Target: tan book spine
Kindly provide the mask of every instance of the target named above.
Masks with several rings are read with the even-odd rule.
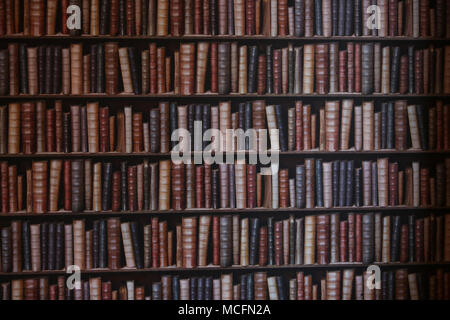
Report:
[[[21,117],[21,105],[18,103],[11,103],[8,107],[8,154],[16,154],[20,152],[20,135],[21,125],[20,121]]]
[[[82,79],[83,81],[83,66],[82,61],[83,59],[82,54],[83,50],[82,48],[82,44],[70,44],[70,64],[71,86],[71,94],[78,95],[82,94],[83,90]]]
[[[102,184],[101,186],[102,180],[102,169],[101,164],[102,163],[98,162],[93,165],[93,185],[92,189],[93,195],[92,200],[93,198],[93,210],[98,212],[102,210],[101,204],[102,204],[101,198],[102,188]]]
[[[239,47],[239,52],[238,83],[238,92],[241,94],[246,94],[247,92],[247,79],[248,75],[247,70],[247,46],[244,45]]]
[[[205,85],[206,73],[208,62],[209,43],[207,42],[199,42],[197,45],[197,61],[196,84],[196,92],[199,93],[204,93],[205,91]]]
[[[414,149],[421,149],[421,145],[419,131],[416,107],[415,105],[409,105],[407,108],[408,112],[408,116],[411,139],[412,147]]]
[[[314,91],[314,45],[305,45],[304,48],[303,77],[303,93],[306,94],[312,94]]]
[[[352,118],[353,110],[353,103],[354,103],[352,99],[346,99],[342,101],[341,129],[341,136],[340,149],[343,150],[348,150],[349,148],[350,131],[351,127]]]
[[[383,158],[381,159],[377,159],[377,166],[378,188],[378,200],[379,206],[383,207],[388,206],[389,200],[389,195],[388,168],[388,160],[387,158]]]
[[[316,216],[306,216],[305,219],[305,231],[304,254],[304,263],[307,264],[314,264],[315,262],[315,254],[316,248],[315,250],[316,228]]]
[[[170,209],[170,198],[171,200],[170,191],[170,184],[171,186],[170,180],[171,174],[170,170],[171,166],[171,162],[168,160],[163,160],[165,161],[160,161],[159,166],[159,210],[166,210]]]
[[[363,151],[372,151],[374,148],[374,105],[373,101],[371,102],[364,102],[362,108],[362,121],[363,131]]]
[[[240,265],[243,266],[248,266],[249,264],[249,219],[247,218],[243,218],[241,219],[240,232]]]
[[[128,54],[128,49],[125,47],[121,47],[123,48],[119,48],[119,58],[122,77],[123,87],[123,92],[127,94],[132,94],[133,92],[132,82],[131,77],[131,72]]]
[[[81,270],[86,270],[86,261],[85,250],[86,246],[85,231],[85,220],[73,220],[73,239],[74,247],[73,245],[74,251],[74,264],[79,266]]]
[[[136,268],[133,244],[131,237],[130,222],[125,222],[127,223],[121,223],[121,231],[123,243],[124,252],[125,256],[126,267],[129,268]]]

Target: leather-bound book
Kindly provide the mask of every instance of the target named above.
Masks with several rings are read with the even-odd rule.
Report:
[[[8,56],[9,76],[9,94],[11,95],[15,95],[19,94],[19,86],[20,82],[19,77],[19,46],[17,43],[13,43],[8,45]]]
[[[373,93],[374,89],[374,81],[373,83],[374,70],[373,66],[374,60],[374,47],[373,43],[362,44],[362,53],[361,57],[362,61],[361,65],[362,65],[361,77],[362,83],[362,94],[369,94]]]
[[[82,85],[83,74],[82,55],[82,44],[70,44],[70,63],[71,69],[70,67],[71,81],[71,94],[82,94],[83,90]]]
[[[305,229],[304,256],[304,263],[307,264],[313,264],[315,261],[315,251],[316,243],[315,245],[316,233],[316,216],[306,216],[305,219]]]
[[[197,242],[196,238],[197,232],[197,220],[195,216],[191,218],[182,218],[182,233],[183,263],[183,267],[187,268],[191,268],[196,267],[197,263]]]
[[[40,213],[45,213],[47,210],[47,165],[48,165],[47,161],[34,161],[32,164],[33,189],[33,212]]]
[[[189,95],[194,93],[194,83],[195,85],[194,76],[194,66],[195,60],[194,56],[195,50],[195,45],[192,43],[187,43],[180,46],[180,67],[181,77],[180,75],[181,92],[182,94]]]
[[[186,208],[185,181],[184,182],[185,174],[185,165],[182,163],[172,163],[171,173],[172,177],[171,176],[172,186],[172,208],[175,210],[182,210]]]
[[[301,0],[297,0],[295,1],[294,2],[294,26],[295,30],[294,35],[298,37],[303,36],[305,31],[305,5],[305,1]]]
[[[133,211],[137,210],[137,167],[135,166],[128,166],[127,170],[127,174],[128,200],[128,210]]]
[[[9,166],[8,167],[8,196],[9,208],[9,212],[14,212],[18,211],[18,197],[19,199],[18,192],[18,184],[17,169],[17,165],[11,165]]]
[[[105,65],[104,63],[105,71],[104,70],[105,78],[105,93],[112,95],[118,93],[119,73],[118,69],[119,59],[119,54],[118,43],[110,42],[105,44],[104,48],[105,54]]]
[[[390,93],[394,93],[398,92],[399,86],[400,61],[400,47],[396,46],[395,45],[392,49],[391,54],[391,58],[390,79]]]
[[[170,161],[164,160],[165,161],[160,161],[159,166],[159,197],[158,201],[160,210],[168,210],[170,207],[170,175],[171,177],[170,168],[171,166]]]
[[[362,215],[362,262],[365,264],[371,264],[374,260],[374,251],[375,247],[374,240],[374,217],[372,213]]]
[[[306,45],[305,44],[304,49],[303,76],[303,93],[306,94],[312,94],[314,90],[314,45]]]
[[[323,299],[330,300],[341,300],[341,272],[339,271],[330,271],[326,273],[326,299],[324,296]]]
[[[394,284],[395,292],[395,300],[407,300],[408,298],[408,273],[407,269],[399,269],[395,270],[395,286]]]
[[[220,219],[220,265],[223,267],[231,266],[232,262],[232,221],[231,216],[221,216]]]
[[[82,271],[83,270],[86,269],[86,257],[85,250],[86,246],[85,229],[85,220],[73,220],[73,239],[74,247],[73,245],[74,251],[74,264],[78,265]],[[42,235],[42,228],[41,230],[41,237]]]
[[[390,242],[390,262],[395,262],[399,261],[400,255],[400,234],[401,236],[400,216],[394,216],[392,220]],[[382,260],[385,260],[384,256]]]
[[[132,240],[132,236],[130,226],[130,222],[125,222],[127,223],[121,223],[120,226],[122,237],[124,251],[125,259],[125,267],[128,268],[136,268],[135,260],[135,256],[134,245]]]
[[[317,226],[316,224],[317,240],[317,264],[328,264],[330,260],[329,254],[330,244],[330,237],[329,239],[330,231],[330,215],[321,215],[317,216],[316,220]]]
[[[72,203],[71,207],[73,212],[79,212],[83,211],[84,207],[84,161],[82,160],[73,160],[71,163],[71,195]]]
[[[45,20],[46,15],[45,12],[45,3],[40,0],[30,0],[30,36],[41,36],[45,34],[45,25],[46,27]],[[53,0],[48,2],[51,2],[46,5],[51,7],[46,10],[53,10],[50,8],[56,6]],[[47,31],[51,31],[50,30],[52,26],[48,24]],[[53,29],[54,27],[54,21],[53,23]],[[7,2],[12,2],[11,0]],[[47,19],[47,24],[49,22]],[[8,23],[7,26],[8,28]]]
[[[314,1],[312,0],[305,0],[304,10],[304,21],[305,27],[304,32],[304,36],[308,37],[312,37],[314,33]]]

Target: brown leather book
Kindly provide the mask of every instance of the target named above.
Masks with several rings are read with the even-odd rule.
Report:
[[[172,163],[171,173],[172,177],[171,178],[172,186],[171,184],[172,192],[172,208],[175,210],[182,210],[186,208],[185,178],[185,165],[182,163]],[[161,182],[161,176],[160,179]]]
[[[50,211],[57,211],[58,209],[59,194],[61,178],[62,160],[55,159],[50,161],[49,187],[49,202],[48,207]]]
[[[182,257],[183,263],[183,267],[188,268],[192,268],[196,267],[197,263],[197,245],[196,241],[197,229],[197,217],[192,217],[190,218],[182,218],[182,237],[183,259]]]
[[[30,32],[31,36],[40,36],[44,35],[45,31],[45,5],[44,1],[38,0],[30,0]],[[51,2],[46,5],[51,7],[46,10],[54,10],[55,5],[54,1],[48,1]],[[46,27],[48,32],[51,27],[51,25]],[[53,26],[54,28],[54,21]]]
[[[76,95],[82,94],[83,90],[83,73],[82,54],[83,50],[82,49],[82,44],[70,44],[70,64],[71,86],[71,94]]]
[[[20,152],[20,146],[21,116],[21,108],[20,104],[16,103],[11,103],[8,107],[8,154],[16,154]],[[26,135],[24,139],[27,139]]]
[[[36,161],[32,163],[33,191],[33,212],[40,213],[45,213],[47,210],[47,165],[48,165],[47,161]]]
[[[316,221],[317,243],[317,264],[328,264],[330,260],[329,253],[329,244],[330,238],[329,240],[330,224],[330,215],[321,215],[317,217]]]
[[[328,44],[317,44],[314,51],[315,53],[315,62],[316,66],[315,71],[315,86],[317,94],[324,94],[328,93],[329,89],[329,83],[328,76],[329,72],[328,63],[329,60],[328,55]]]
[[[181,94],[189,95],[194,93],[194,86],[195,82],[194,78],[195,48],[195,44],[191,43],[185,43],[180,45],[180,71],[181,75],[180,76]]]
[[[123,92],[127,94],[132,94],[133,92],[133,87],[131,73],[131,69],[128,52],[128,48],[124,47],[123,47],[118,50],[119,54],[119,58],[122,77],[123,87]]]
[[[119,57],[118,44],[110,42],[105,44],[105,93],[112,95],[118,93],[119,73],[118,69],[119,67]]]
[[[306,216],[305,219],[305,231],[304,254],[304,263],[307,264],[311,264],[315,263],[315,256],[316,246],[315,242],[316,236],[316,217],[314,216]]]

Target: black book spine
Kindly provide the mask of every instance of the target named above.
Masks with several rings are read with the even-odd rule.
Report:
[[[353,200],[354,174],[354,160],[348,160],[347,163],[347,167],[346,188],[346,206],[352,206],[353,204]]]
[[[148,0],[141,0],[142,4],[141,3],[142,12],[141,17],[142,22],[142,26],[141,31],[142,29],[142,35],[147,35],[148,17]]]
[[[295,36],[300,37],[304,35],[304,27],[305,21],[304,23],[305,5],[304,0],[295,0],[294,3],[294,24]]]
[[[99,44],[97,48],[97,75],[96,92],[99,93],[103,93],[105,90],[105,67],[104,60],[105,62],[104,55],[104,46],[103,44]],[[135,71],[136,70],[132,70],[132,77],[133,75],[133,71]]]
[[[247,300],[254,300],[254,278],[252,273],[248,273],[246,278],[247,282],[246,287],[247,291],[246,296]]]
[[[112,173],[112,163],[110,162],[105,162],[107,163],[103,163],[103,176],[102,197],[102,210],[106,211],[110,210],[111,198]]]
[[[213,285],[213,281],[212,277],[209,277],[209,276],[205,278],[205,291],[204,300],[212,300],[212,293]]]
[[[355,171],[355,197],[354,202],[355,200],[355,205],[358,207],[362,205],[362,170],[361,168],[357,168]]]
[[[284,284],[283,277],[281,276],[276,276],[276,281],[278,289],[279,300],[287,300],[286,291]]]
[[[319,207],[323,207],[324,203],[323,202],[323,176],[322,171],[323,173],[322,164],[322,159],[316,159],[315,162],[315,171],[316,191],[316,205]]]
[[[28,271],[31,270],[31,258],[30,229],[30,225],[28,221],[23,221],[22,224],[22,256],[23,254],[22,262],[22,266],[24,271]]]
[[[127,211],[128,209],[128,195],[127,176],[127,163],[128,162],[125,161],[121,162],[121,192],[122,194],[121,199],[121,203],[122,211]]]
[[[273,218],[271,217],[270,216],[267,220],[267,224],[268,244],[268,265],[274,265],[274,233]]]
[[[400,220],[400,216],[394,216],[392,220],[391,231],[392,232],[391,239],[391,262],[395,262],[399,261],[400,238],[400,225],[401,227]]]
[[[388,294],[387,296],[388,300],[394,300],[395,294],[394,296],[395,288],[395,275],[394,271],[389,271],[388,274]]]
[[[287,135],[285,122],[285,118],[282,106],[280,105],[275,105],[275,112],[278,130],[279,132],[280,148],[282,152],[284,152],[288,151]]]
[[[119,35],[122,36],[126,35],[126,0],[119,0]]]
[[[56,93],[61,93],[62,84],[61,77],[62,54],[62,51],[61,46],[55,46],[53,51],[54,51],[53,72],[53,93],[58,94]]]
[[[427,112],[424,112],[424,106],[422,105],[416,105],[417,118],[418,122],[419,133],[421,144],[421,146],[423,150],[427,150],[428,148],[427,126],[426,124],[428,123],[427,118]]]
[[[414,262],[415,260],[415,224],[416,224],[414,215],[409,215],[408,218],[408,250],[409,262]]]
[[[292,46],[289,46],[288,53],[288,91],[290,94],[294,93],[294,80],[295,62],[295,54],[294,50]]]
[[[217,7],[216,0],[210,0],[210,21],[211,35],[216,35],[218,34],[217,23]]]
[[[341,0],[340,2],[339,0],[339,4],[338,11],[339,9],[338,15],[339,19],[338,28],[338,36],[344,36],[345,34],[345,26],[346,14],[345,16],[346,5],[345,0]]]
[[[133,245],[135,257],[135,262],[136,266],[139,270],[143,268],[143,260],[141,247],[140,234],[140,229],[138,223],[139,222],[134,221],[130,223],[130,227]]]
[[[132,47],[128,47],[128,52],[130,65],[130,69],[132,81],[134,92],[137,95],[141,94],[140,78],[139,76],[140,72],[139,67],[139,58],[136,53],[136,48]]]
[[[148,164],[145,164],[143,170],[144,177],[143,181],[144,197],[144,210],[150,210],[150,178],[151,180],[150,174],[150,170]]]
[[[180,291],[179,276],[173,276],[172,279],[172,299],[175,300],[180,300]]]
[[[229,207],[232,208],[236,208],[236,202],[235,183],[235,168],[234,164],[230,164],[226,167],[228,167],[229,190]]]
[[[197,281],[197,300],[204,300],[204,284],[205,278],[203,277],[199,277]]]
[[[345,160],[341,160],[339,164],[339,206],[341,207],[345,206],[346,194],[346,171],[347,171],[346,167],[347,164]]]
[[[193,149],[194,143],[194,134],[193,136],[194,129],[194,125],[195,109],[195,105],[191,104],[189,104],[187,110],[188,111],[187,118],[188,122],[187,123],[188,127],[188,131],[192,134],[190,136],[191,142],[191,152]]]
[[[255,93],[256,91],[256,75],[257,69],[258,51],[258,47],[256,46],[249,46],[248,55],[248,74],[247,89],[248,93]]]
[[[47,222],[43,222],[40,226],[41,246],[41,270],[49,270],[47,269],[48,263],[47,265],[48,259],[48,224]]]
[[[19,47],[19,63],[20,83],[20,93],[25,94],[29,93],[28,92],[28,79],[27,52],[27,48],[25,44],[20,44]],[[50,74],[51,76],[51,71]]]
[[[389,272],[387,271],[383,271],[382,274],[382,291],[381,289],[382,295],[382,300],[388,300],[388,293],[389,287],[388,289],[389,283],[389,278],[388,280]]]
[[[217,169],[213,169],[212,172],[212,203],[213,209],[217,209],[220,207],[219,204],[220,203],[219,196],[219,188],[220,184],[219,179],[219,170]]]
[[[322,26],[322,0],[315,0],[315,10],[314,14],[315,20],[315,33],[317,36],[321,36],[323,35]]]
[[[247,274],[242,274],[240,277],[240,299],[243,300],[248,300],[247,295]]]
[[[107,0],[101,0],[100,3],[100,14],[99,31],[100,35],[105,35],[108,33],[109,27],[108,29],[109,15],[108,16],[109,8],[109,1]]]
[[[92,256],[93,256],[92,260],[92,264],[94,269],[99,268],[99,220],[95,220],[94,222],[93,220],[92,237]]]
[[[410,94],[414,94],[415,92],[415,81],[414,83],[415,75],[415,63],[414,59],[415,57],[414,50],[414,46],[409,46],[408,49],[408,93]]]
[[[80,125],[81,133],[86,133],[88,132],[87,121],[87,110],[86,106],[81,106],[80,111]],[[88,134],[81,134],[81,152],[88,152],[88,147],[89,149],[88,142]]]
[[[272,53],[272,45],[267,45],[266,48],[266,88],[267,94],[272,94],[273,92],[273,63],[272,58],[273,60]]]
[[[195,109],[194,120],[195,122],[199,122],[202,124],[200,128],[201,132],[198,132],[202,135],[200,136],[203,137],[203,132],[204,134],[202,121],[203,119],[203,105],[199,104],[197,105],[195,105]],[[196,151],[202,151],[202,143],[200,146],[196,146],[195,142],[194,138],[193,140],[194,135],[192,131],[191,134],[193,141],[192,145],[195,152]],[[193,127],[194,125],[194,123],[193,122]]]
[[[39,46],[38,51],[38,73],[39,93],[44,95],[45,91],[45,59],[46,47],[44,46]]]
[[[99,223],[99,252],[98,250],[99,258],[99,268],[106,268],[107,266],[108,261],[107,252],[107,224],[106,220],[102,219]]]
[[[294,265],[295,263],[295,252],[296,232],[296,227],[294,217],[291,217],[289,221],[289,264]]]
[[[251,102],[246,102],[244,108],[244,115],[243,128],[244,132],[252,128],[252,106]],[[251,145],[249,139],[246,139],[245,144],[246,151],[247,150],[251,150],[249,149],[256,150],[257,148],[257,146]]]
[[[177,104],[176,102],[172,102],[169,106],[169,119],[170,131],[171,133],[175,131],[178,127],[178,119]],[[176,146],[178,142],[174,141],[171,141],[171,147],[172,149]]]
[[[210,105],[203,105],[203,113],[202,126],[203,132],[205,132],[211,128],[211,109]],[[208,146],[209,142],[207,141],[203,141],[203,149],[204,149]]]
[[[197,277],[191,277],[190,282],[190,300],[198,300],[197,297]]]
[[[250,221],[250,245],[249,260],[249,264],[252,265],[256,265],[257,263],[259,247],[259,237],[260,219],[258,218],[251,218]]]
[[[45,58],[46,62],[45,67],[45,93],[49,94],[53,93],[53,81],[52,83],[53,77],[53,63],[54,59],[53,54],[53,47],[51,46],[47,46],[46,49]]]
[[[332,0],[331,8],[332,20],[332,35],[337,37],[338,33],[339,13],[339,4],[340,0]]]
[[[90,92],[92,93],[96,93],[97,87],[97,61],[98,63],[97,54],[97,44],[92,44],[90,48]]]
[[[332,182],[333,201],[333,207],[338,207],[339,205],[339,161],[337,160],[332,162],[332,178],[333,184]]]
[[[388,102],[387,115],[387,136],[386,147],[389,149],[394,149],[395,145],[394,128],[394,103],[395,102],[392,101]]]
[[[399,88],[399,77],[400,69],[399,71],[400,65],[400,47],[396,46],[395,45],[392,49],[391,60],[391,70],[390,89],[391,93],[394,93],[398,92]]]
[[[58,222],[60,223],[56,223],[56,239],[55,260],[55,270],[60,270],[64,268],[64,249],[65,245],[64,240],[64,223],[62,222]]]
[[[361,36],[362,34],[361,11],[362,12],[361,4],[361,0],[354,0],[354,32],[355,36]]]
[[[353,35],[354,21],[353,23],[354,14],[353,9],[354,11],[354,5],[353,0],[346,0],[346,10],[345,29],[345,34],[346,36],[350,36]]]
[[[383,102],[381,105],[381,132],[380,145],[381,149],[386,149],[387,147],[387,120],[388,106],[387,102]]]
[[[371,264],[374,260],[374,215],[371,213],[367,213],[362,216],[362,256],[364,264]]]

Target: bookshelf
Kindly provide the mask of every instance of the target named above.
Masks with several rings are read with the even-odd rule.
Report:
[[[442,48],[441,67],[448,62],[443,50],[450,45],[450,34],[438,36],[423,35],[375,36],[361,35],[337,36],[322,36],[216,35],[193,34],[176,36],[169,35],[71,35],[61,33],[36,36],[20,34],[0,34],[0,49],[7,49],[9,44],[23,44],[31,47],[52,45],[67,48],[72,44],[82,44],[82,54],[89,54],[91,45],[117,42],[120,47],[133,47],[139,51],[147,50],[150,43],[165,47],[165,56],[170,58],[169,77],[170,88],[167,93],[144,93],[138,94],[122,93],[122,84],[117,85],[118,94],[96,93],[71,94],[23,93],[8,95],[0,95],[0,106],[17,103],[44,101],[50,109],[56,101],[60,101],[64,112],[70,111],[70,106],[99,102],[101,107],[108,106],[110,114],[116,115],[123,106],[130,104],[143,114],[163,102],[175,102],[181,105],[202,103],[212,106],[228,100],[235,114],[240,103],[250,103],[256,100],[264,100],[266,105],[276,104],[287,110],[300,100],[305,104],[310,105],[318,123],[316,130],[319,136],[319,112],[323,109],[327,101],[353,100],[355,107],[367,101],[374,101],[376,112],[380,112],[380,104],[405,99],[408,105],[422,104],[426,112],[440,100],[449,110],[450,94],[445,87],[447,67],[440,76],[442,81],[440,90],[425,89],[429,93],[400,93],[374,92],[368,95],[357,92],[297,93],[259,93],[254,92],[221,94],[216,92],[184,94],[174,93],[175,71],[174,54],[182,43],[194,43],[196,50],[199,43],[237,43],[237,51],[243,46],[257,46],[261,55],[268,44],[280,50],[289,46],[336,44],[338,51],[347,50],[347,43],[361,46],[367,43],[379,43],[382,49],[386,46],[399,47],[402,55],[407,54],[409,45],[421,51]],[[341,223],[350,215],[354,216],[381,213],[381,218],[399,216],[403,226],[410,215],[418,219],[442,217],[441,238],[436,240],[429,225],[428,250],[433,246],[439,246],[443,256],[448,240],[448,221],[443,216],[450,214],[448,192],[442,196],[447,198],[445,205],[432,205],[431,200],[425,205],[343,206],[299,208],[295,207],[273,208],[198,208],[159,210],[98,210],[72,211],[63,209],[64,192],[59,190],[58,210],[37,214],[30,212],[26,207],[27,189],[23,186],[22,209],[15,212],[8,211],[0,213],[0,227],[5,227],[14,221],[27,221],[31,224],[55,222],[69,224],[74,220],[86,220],[86,231],[93,231],[93,222],[100,219],[117,218],[124,222],[136,221],[140,225],[139,241],[145,240],[142,227],[156,217],[167,223],[166,228],[172,232],[172,266],[135,268],[123,267],[127,261],[125,243],[119,244],[119,262],[122,266],[118,269],[94,268],[82,270],[83,281],[95,276],[112,282],[113,290],[117,290],[124,285],[124,281],[134,280],[142,286],[146,286],[146,296],[152,295],[152,285],[159,282],[163,275],[176,275],[182,278],[191,276],[200,277],[204,274],[216,278],[226,274],[234,274],[232,286],[239,284],[239,276],[252,272],[265,272],[270,276],[284,276],[286,295],[290,284],[287,280],[295,278],[298,271],[312,276],[313,285],[320,291],[321,280],[330,272],[352,269],[360,276],[368,266],[375,264],[388,271],[405,269],[414,274],[439,272],[446,273],[440,280],[449,282],[450,262],[431,258],[431,254],[419,262],[343,262],[304,264],[284,263],[280,265],[238,265],[224,266],[212,265],[213,226],[209,226],[208,265],[189,268],[176,265],[178,243],[176,227],[180,225],[183,218],[230,215],[242,219],[262,218],[260,227],[266,224],[267,217],[273,217],[276,221],[338,214]],[[306,158],[321,159],[328,162],[354,160],[358,168],[362,161],[376,161],[380,158],[388,158],[390,162],[398,163],[404,172],[414,160],[423,163],[433,173],[428,178],[439,179],[433,165],[450,157],[450,148],[423,150],[408,148],[404,150],[383,149],[373,150],[339,150],[335,151],[319,150],[318,136],[316,146],[308,150],[292,150],[279,152],[281,168],[289,169],[289,178],[295,178],[295,167]],[[133,164],[146,160],[154,162],[170,159],[170,152],[132,152],[112,151],[108,152],[70,152],[0,153],[0,162],[7,161],[9,165],[16,165],[26,185],[24,167],[30,167],[32,161],[71,160],[92,160],[92,164],[110,162],[117,170],[119,161],[126,160]],[[0,272],[0,284],[15,279],[26,279],[47,277],[52,285],[67,273],[63,269],[39,271],[22,271]],[[61,173],[60,190],[65,178]],[[206,73],[208,77],[212,67],[208,65]],[[317,85],[312,73],[313,88]],[[430,63],[428,72],[436,67]],[[285,1],[291,7],[295,1]],[[317,241],[313,250],[319,251]],[[435,80],[428,73],[431,83]],[[143,245],[139,254],[144,255]],[[335,74],[340,77],[339,68]],[[252,153],[244,150],[246,156]],[[196,261],[198,252],[194,252]]]

